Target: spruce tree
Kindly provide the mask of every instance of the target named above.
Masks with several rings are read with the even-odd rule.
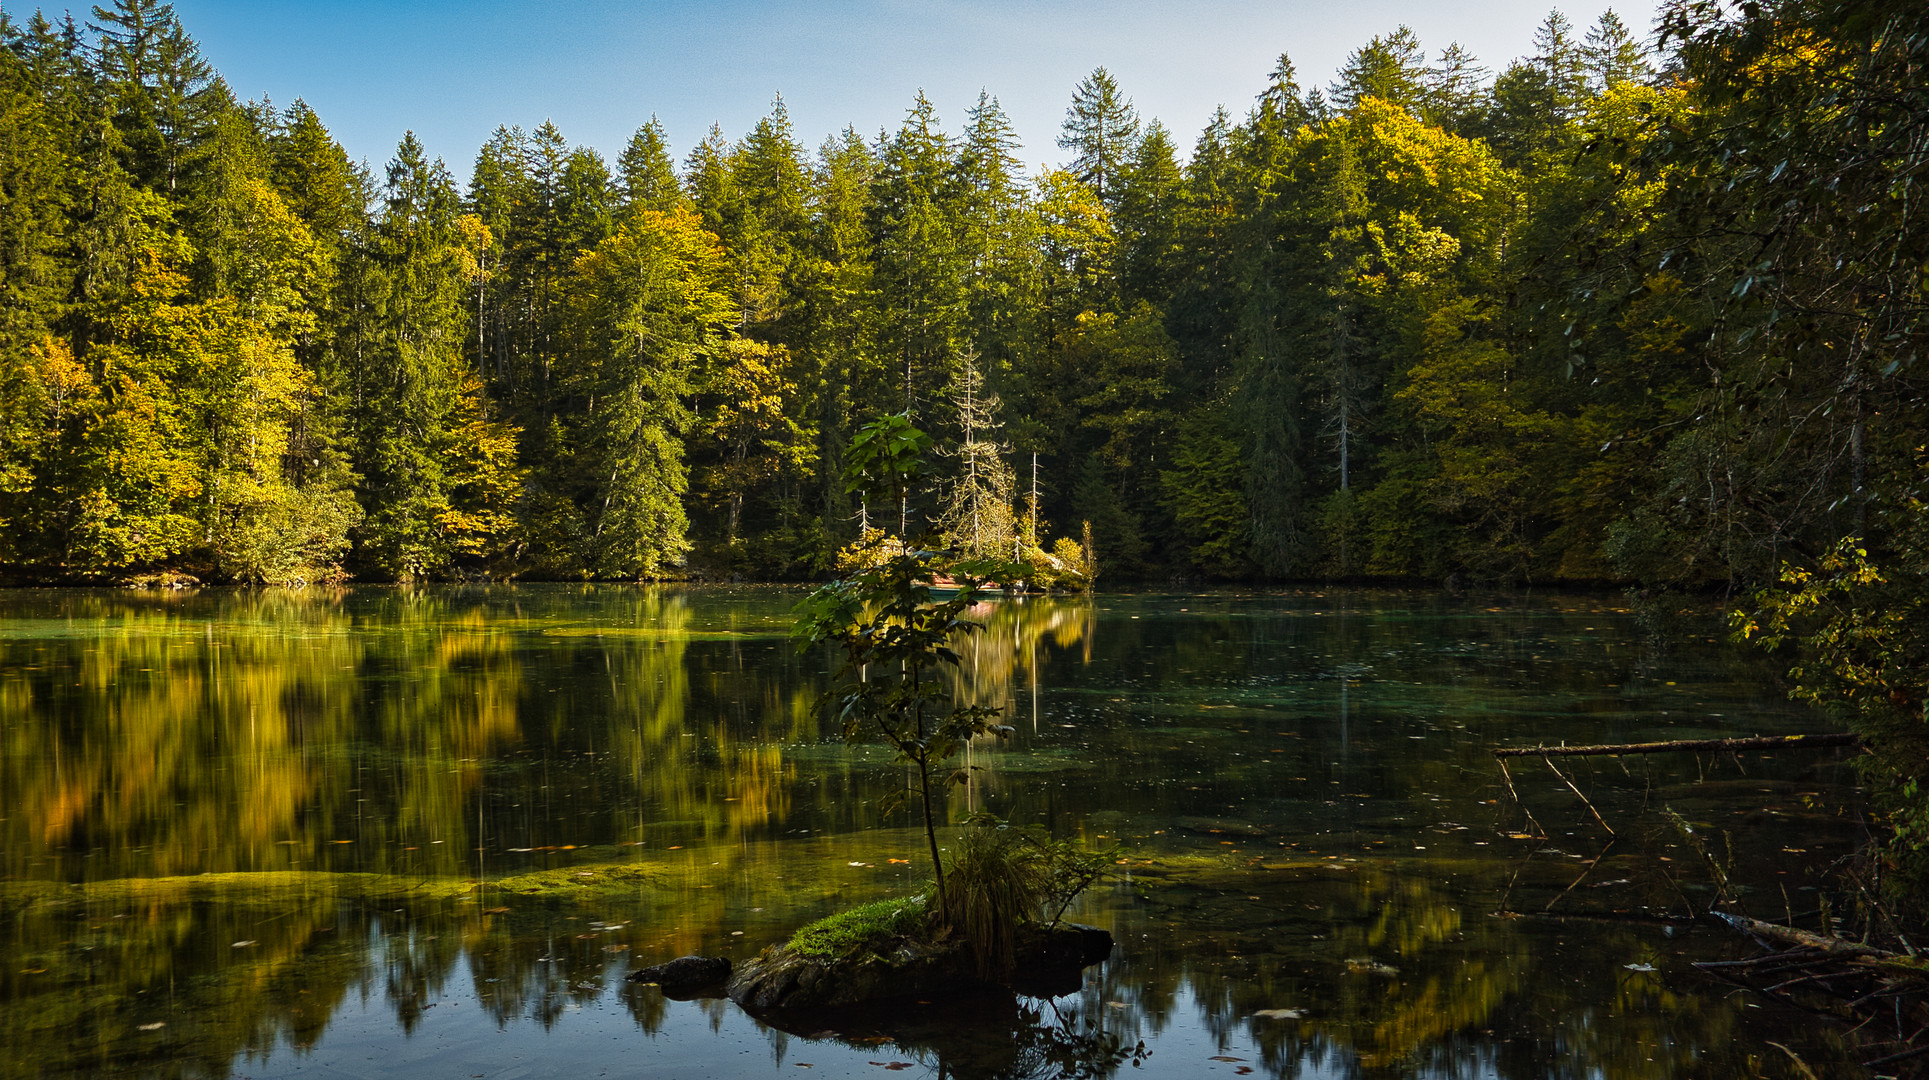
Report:
[[[645,210],[667,211],[679,202],[683,196],[671,162],[666,135],[660,121],[654,116],[634,133],[618,159],[618,183],[623,207],[629,214]]]
[[[1131,160],[1140,134],[1140,123],[1131,100],[1123,95],[1114,77],[1102,65],[1077,84],[1058,139],[1058,146],[1074,154],[1066,169],[1090,186],[1108,206],[1118,198],[1120,176]]]
[[[1376,36],[1366,45],[1350,54],[1331,90],[1331,101],[1341,110],[1352,110],[1366,97],[1378,98],[1402,109],[1416,111],[1422,107],[1428,96],[1428,74],[1424,52],[1417,36],[1409,27],[1402,25],[1390,34]]]
[[[1603,12],[1595,26],[1590,29],[1581,48],[1589,89],[1595,95],[1607,92],[1622,83],[1645,83],[1653,77],[1654,71],[1647,57],[1647,50],[1637,41],[1617,14],[1610,9]]]
[[[111,7],[94,6],[91,13],[98,22],[88,24],[97,34],[98,67],[115,105],[115,123],[125,142],[129,170],[142,183],[171,197],[182,187],[195,167],[194,153],[225,104],[227,92],[175,15],[172,5],[154,0],[116,0]]]

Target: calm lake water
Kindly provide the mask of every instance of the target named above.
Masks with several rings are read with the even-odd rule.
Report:
[[[979,809],[1118,851],[1117,876],[1086,895],[1071,915],[1114,931],[1120,945],[1077,991],[1055,999],[985,1000],[785,1033],[721,1001],[678,1002],[622,979],[631,969],[690,952],[747,957],[809,919],[867,900],[916,892],[928,876],[901,769],[876,747],[846,746],[813,707],[831,660],[786,640],[795,591],[525,586],[168,595],[87,591],[0,592],[0,1077],[808,1076],[1725,1077],[1832,1075],[1855,1057],[1834,1028],[1724,987],[1690,966],[1747,948],[1693,915],[1726,896],[1736,911],[1817,926],[1822,869],[1856,843],[1850,769],[1836,752],[1584,759],[1517,760],[1510,794],[1491,747],[1823,731],[1821,720],[1786,701],[1769,664],[1718,639],[1719,619],[1676,619],[1665,636],[1614,598],[1337,591],[1035,599],[987,605],[956,692],[1007,707],[1016,737],[972,747],[973,782],[950,792],[953,821]],[[1564,782],[1573,781],[1616,832],[1607,833]]]

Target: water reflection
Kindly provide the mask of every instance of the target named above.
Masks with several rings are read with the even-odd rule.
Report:
[[[1468,603],[1402,594],[1134,597],[987,604],[954,687],[961,699],[1007,707],[1017,736],[971,746],[972,781],[950,793],[953,818],[979,808],[1128,850],[1128,864],[1076,914],[1115,930],[1122,948],[1077,994],[1048,1001],[999,999],[922,1026],[919,1015],[786,1033],[716,1003],[676,1003],[620,980],[631,966],[690,952],[748,955],[811,916],[922,886],[915,822],[893,804],[903,778],[882,750],[841,745],[814,707],[829,660],[787,641],[789,593],[593,587],[219,594],[25,593],[0,597],[0,919],[1,1076],[282,1074],[356,1038],[377,1071],[413,1034],[462,1041],[504,1032],[559,1074],[589,1069],[606,1050],[547,1035],[622,1020],[618,1035],[759,1044],[770,1052],[720,1075],[762,1075],[783,1059],[862,1073],[903,1061],[930,1074],[965,1077],[1192,1075],[1209,1068],[1274,1076],[1795,1075],[1770,1039],[1823,1069],[1847,1059],[1837,1036],[1698,985],[1686,963],[1728,945],[1681,918],[1725,889],[1764,918],[1814,912],[1814,872],[1851,843],[1846,827],[1807,804],[1846,797],[1834,758],[1577,763],[1570,775],[1622,835],[1613,845],[1552,775],[1522,772],[1515,805],[1485,753],[1493,743],[1661,738],[1811,728],[1747,660],[1695,639],[1656,655],[1624,614],[1586,597]]]

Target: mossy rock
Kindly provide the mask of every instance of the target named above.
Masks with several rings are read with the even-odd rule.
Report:
[[[854,1007],[895,1002],[927,1001],[973,994],[1000,987],[1036,995],[1062,993],[1067,982],[1076,989],[1082,969],[1107,957],[1113,946],[1112,935],[1106,930],[1069,923],[1050,928],[1033,924],[1019,930],[1014,971],[1005,979],[985,979],[968,944],[956,935],[872,937],[862,948],[840,952],[821,950],[812,955],[791,944],[775,946],[735,967],[727,987],[728,997],[751,1012]]]

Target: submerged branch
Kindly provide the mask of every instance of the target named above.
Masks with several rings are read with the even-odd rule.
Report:
[[[1490,752],[1497,758],[1539,756],[1601,756],[1676,752],[1756,750],[1843,746],[1861,746],[1860,737],[1853,733],[1824,733],[1775,737],[1687,740],[1603,745],[1509,748],[1495,748]]]

